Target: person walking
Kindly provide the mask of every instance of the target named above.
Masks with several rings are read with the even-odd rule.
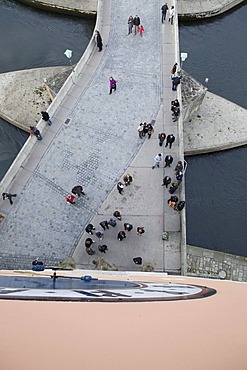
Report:
[[[140,19],[138,15],[137,14],[133,20],[134,30],[134,34],[135,36],[138,30],[139,25],[140,27]]]
[[[125,231],[129,231],[128,232],[132,230],[133,229],[133,225],[132,225],[128,223],[124,223],[124,227]]]
[[[160,163],[163,159],[163,154],[160,153],[156,155],[154,159],[154,165],[152,167],[153,170],[156,166],[159,168]]]
[[[148,138],[149,140],[154,132],[154,129],[151,123],[149,123],[147,127],[148,127],[148,132],[147,130]]]
[[[166,138],[166,134],[164,133],[160,133],[158,134],[159,144],[160,148],[162,146],[164,141]]]
[[[143,139],[144,135],[143,133],[144,125],[145,124],[141,123],[140,124],[137,129],[138,133],[140,138]]]
[[[88,255],[94,255],[95,253],[95,251],[90,247],[86,247],[86,251]]]
[[[176,166],[174,170],[176,172],[183,171],[183,166],[182,161],[178,161]]]
[[[125,184],[125,186],[131,185],[131,184],[133,180],[132,176],[130,174],[126,174],[125,176],[124,174],[123,180]]]
[[[185,206],[185,201],[180,201],[174,206],[174,210],[178,211],[182,211]]]
[[[107,245],[100,245],[99,244],[98,249],[101,253],[106,253],[106,249],[107,251],[108,249]]]
[[[176,76],[172,77],[172,90],[175,91],[177,90],[177,87],[180,83],[180,81],[182,77],[180,76]]]
[[[96,44],[98,48],[98,51],[101,52],[103,47],[102,37],[101,36],[99,32],[99,31],[96,30],[95,32],[95,36]]]
[[[113,89],[115,92],[116,90],[116,81],[112,76],[109,78],[109,82],[110,90],[109,94],[112,94]]]
[[[117,185],[117,189],[119,193],[119,194],[123,195],[124,188],[124,184],[123,186],[122,182],[118,182]]]
[[[95,244],[95,241],[91,238],[87,238],[85,241],[85,246],[86,248],[90,248],[91,247],[94,242]]]
[[[34,136],[32,135],[36,136],[37,140],[41,141],[42,140],[42,136],[40,132],[36,127],[32,126],[30,126],[30,136]]]
[[[93,230],[95,230],[95,228],[92,224],[88,224],[85,229],[85,231],[89,234],[93,235]]]
[[[83,190],[83,187],[80,185],[76,185],[78,186],[73,187],[72,191],[71,191],[73,194],[78,196],[79,198],[81,195],[85,195],[85,194]]]
[[[75,204],[75,195],[73,194],[69,194],[66,198],[66,202],[69,204]]]
[[[95,235],[100,239],[98,240],[103,240],[104,234],[104,233],[100,231],[96,231],[98,232],[95,232]]]
[[[170,71],[171,75],[175,75],[177,70],[178,65],[179,64],[175,63]]]
[[[46,111],[41,111],[42,119],[46,122],[47,122],[48,125],[51,125],[52,123],[52,122],[49,115]]]
[[[171,177],[167,176],[166,175],[163,179],[163,183],[162,186],[166,186],[167,189],[168,186],[171,182]]]
[[[120,231],[117,236],[117,238],[120,242],[121,241],[125,238],[126,238],[126,233],[124,231]]]
[[[141,235],[145,233],[145,231],[143,226],[138,226],[137,229],[137,235]]]
[[[171,25],[173,25],[173,21],[175,13],[175,11],[174,6],[171,6],[170,10],[169,8],[169,12],[168,21],[169,21]]]
[[[183,172],[182,171],[178,171],[176,174],[176,179],[181,182],[183,178]]]
[[[108,221],[106,220],[103,221],[99,223],[100,225],[103,229],[104,230],[109,229]]]
[[[170,165],[171,165],[173,161],[173,157],[171,155],[167,155],[165,158],[165,166],[163,167],[167,168],[165,167],[170,167]]]
[[[133,21],[134,21],[132,16],[130,15],[128,19],[128,36],[131,32],[132,34],[133,26]]]
[[[13,204],[12,198],[17,196],[17,194],[5,193],[6,192],[2,193],[2,196],[3,200],[6,200],[7,198],[12,206]]]
[[[111,227],[116,227],[117,223],[116,220],[115,220],[112,218],[110,218],[109,222],[108,220],[108,225],[113,226]]]
[[[169,143],[169,147],[171,150],[172,144],[173,144],[175,140],[175,136],[172,134],[170,134],[167,136],[165,148],[166,147],[168,146]]]
[[[166,2],[161,8],[162,17],[161,18],[161,22],[163,23],[166,19],[166,13],[167,15],[168,6]]]
[[[140,34],[141,38],[142,37],[144,30],[144,28],[141,24],[138,28],[138,30]]]
[[[121,213],[120,212],[116,210],[115,212],[114,210],[113,216],[117,218],[117,219],[121,221],[122,219]]]

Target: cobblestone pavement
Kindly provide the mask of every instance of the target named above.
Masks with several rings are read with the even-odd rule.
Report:
[[[161,97],[161,59],[160,4],[155,0],[122,1],[112,0],[112,21],[108,44],[104,45],[105,51],[100,64],[87,87],[76,100],[68,98],[53,118],[53,126],[44,135],[49,135],[53,127],[60,126],[53,140],[34,171],[29,178],[22,192],[16,199],[2,227],[0,245],[2,260],[1,268],[28,268],[26,258],[21,259],[26,256],[33,258],[40,256],[49,264],[65,258],[72,253],[80,238],[85,226],[97,211],[140,148],[142,143],[138,137],[136,129],[140,121],[150,122],[158,113]],[[142,22],[148,26],[143,38],[139,36],[127,36],[127,28],[126,21],[130,13],[137,13],[142,17]],[[75,206],[68,205],[65,201],[65,197],[76,184],[83,184],[87,196],[80,198]],[[117,91],[109,96],[108,81],[111,74],[117,81]],[[42,143],[36,142],[34,153],[42,147]],[[71,119],[68,124],[64,123],[67,118]],[[140,10],[145,8],[145,12],[140,14]]]
[[[195,276],[204,277],[219,278],[219,273],[223,270],[225,273],[225,279],[237,281],[247,281],[247,258],[239,256],[235,256],[225,253],[192,246],[187,245],[187,267],[188,275]]]

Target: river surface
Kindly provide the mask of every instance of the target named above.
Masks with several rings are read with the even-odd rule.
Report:
[[[236,254],[247,256],[247,235],[246,218],[247,201],[246,195],[247,173],[245,169],[247,157],[247,147],[240,148],[212,154],[187,157],[188,167],[186,173],[187,228],[187,240],[188,244],[200,246],[211,249],[219,250]],[[205,78],[209,78],[208,87],[210,91],[242,106],[247,109],[247,50],[246,46],[247,24],[247,1],[242,6],[230,12],[208,21],[204,21],[188,23],[180,23],[180,46],[181,52],[188,52],[188,57],[182,67],[199,81],[204,83]]]
[[[64,54],[65,49],[73,50],[72,63],[76,63],[80,59],[90,40],[94,27],[95,19],[73,17],[36,10],[13,1],[5,0],[0,0],[0,48],[1,52],[0,65],[0,73],[24,69],[65,65],[69,65],[69,61]],[[27,139],[28,134],[0,119],[0,180],[2,179],[21,148]]]
[[[246,237],[247,239],[245,191],[247,180],[247,172],[245,168],[247,153],[247,148],[240,148],[219,153],[185,158],[188,162],[186,178],[187,224],[187,240],[190,244],[247,256]],[[91,37],[94,25],[94,19],[77,18],[39,11],[8,0],[0,0],[0,29],[1,33],[0,44],[2,52],[0,62],[0,72],[57,65],[65,65],[69,62],[63,54],[66,49],[71,49],[73,53],[72,63],[76,63],[84,51]],[[246,4],[226,14],[210,20],[190,23],[180,23],[180,50],[188,53],[188,58],[182,67],[202,83],[209,77],[208,90],[247,108],[247,52],[246,45],[247,23],[247,8]],[[4,174],[26,139],[28,135],[0,120],[0,180]]]

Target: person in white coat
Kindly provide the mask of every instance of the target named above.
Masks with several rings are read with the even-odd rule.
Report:
[[[171,6],[169,10],[169,12],[168,21],[169,21],[172,26],[173,24],[173,20],[175,13],[175,11],[174,6]]]

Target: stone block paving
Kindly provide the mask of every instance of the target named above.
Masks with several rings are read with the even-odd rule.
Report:
[[[85,226],[97,211],[137,153],[143,143],[138,138],[136,129],[140,121],[149,122],[157,116],[161,99],[161,56],[160,6],[156,0],[136,0],[134,4],[129,0],[119,3],[119,0],[112,0],[111,27],[108,44],[104,46],[104,52],[101,62],[89,84],[68,112],[69,124],[64,124],[65,120],[54,120],[54,124],[60,124],[61,126],[37,167],[29,179],[22,192],[17,198],[1,229],[0,256],[12,256],[11,268],[26,268],[26,255],[31,259],[40,256],[47,263],[55,263],[72,254],[81,236]],[[139,14],[145,28],[144,37],[127,35],[127,19],[131,13]],[[65,197],[77,183],[85,187],[86,196],[79,199],[75,206],[66,204]],[[109,97],[109,78],[111,74],[117,81],[117,90]],[[18,255],[18,265],[14,262]],[[38,141],[34,147],[39,146]],[[23,266],[21,263],[23,255]]]

